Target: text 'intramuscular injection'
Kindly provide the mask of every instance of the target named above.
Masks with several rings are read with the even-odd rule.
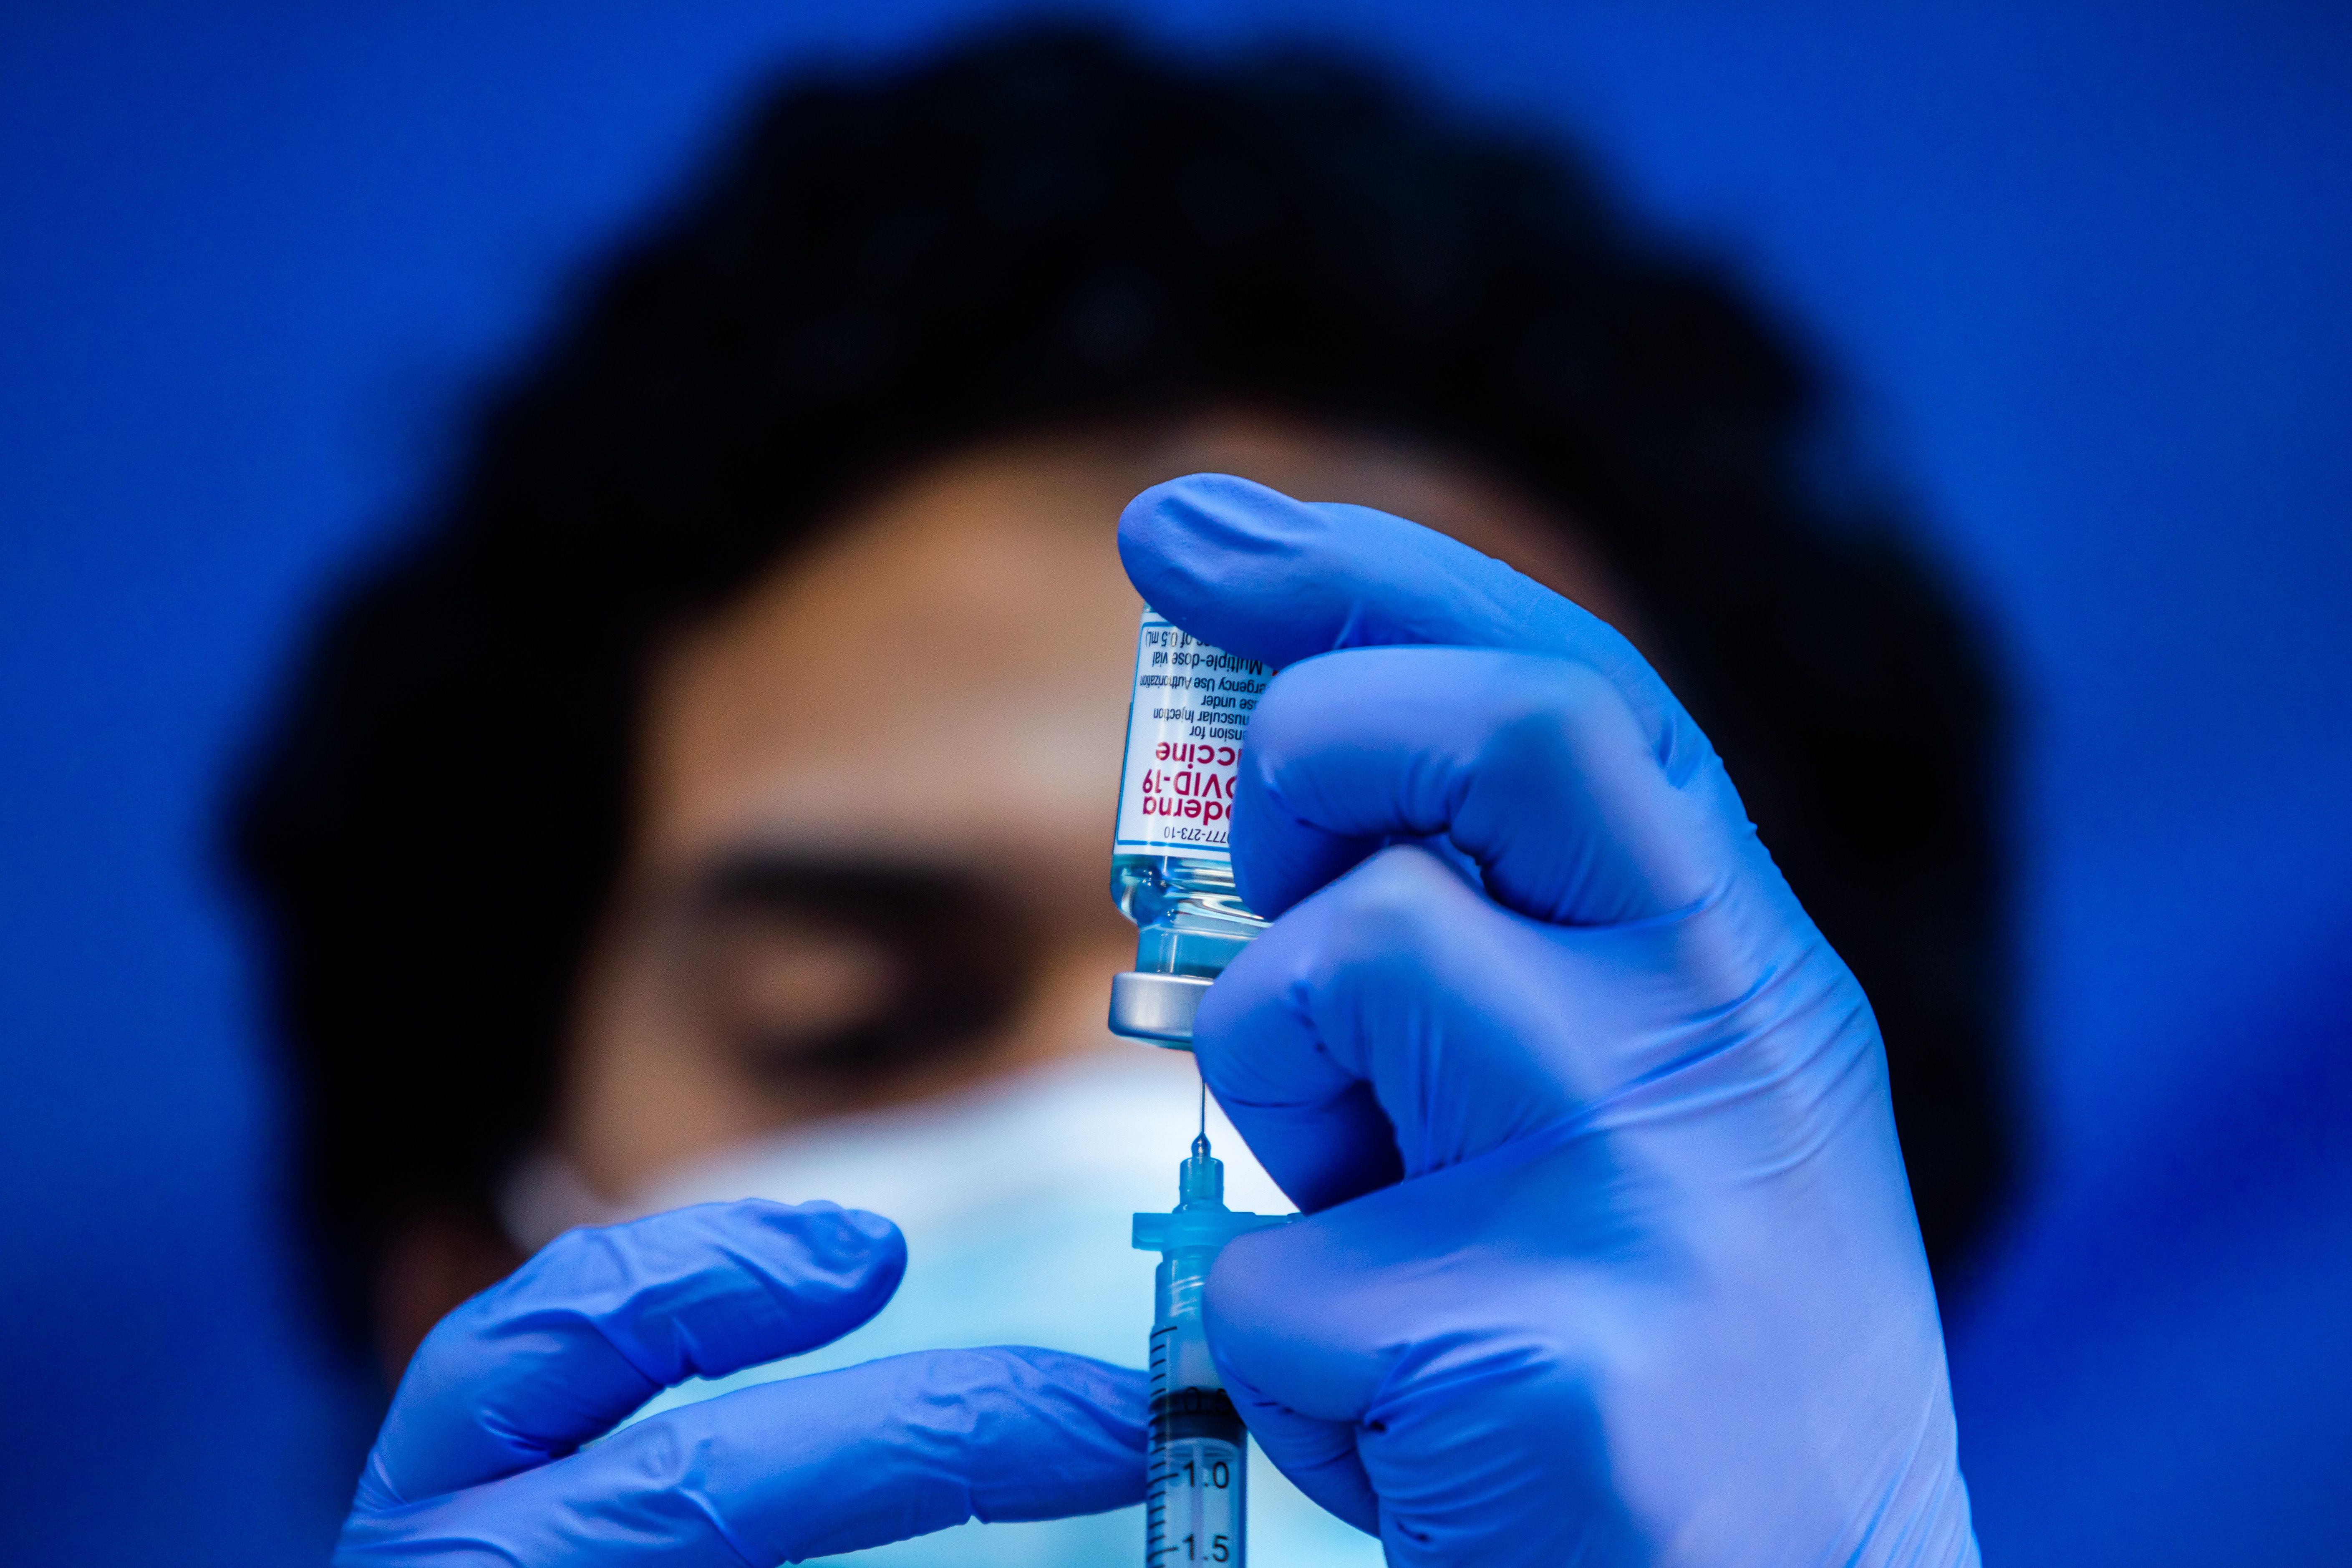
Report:
[[[1227,842],[1234,783],[1245,726],[1276,668],[1203,644],[1147,607],[1139,630],[1113,852],[1111,891],[1119,908],[1139,928],[1136,967],[1114,979],[1109,1026],[1117,1034],[1189,1049],[1200,994],[1238,952],[1266,927],[1236,892]]]
[[[1151,1428],[1147,1484],[1146,1568],[1172,1568],[1197,1563],[1242,1565],[1245,1563],[1247,1435],[1210,1355],[1201,1313],[1209,1271],[1225,1243],[1247,1232],[1286,1223],[1297,1217],[1231,1211],[1223,1205],[1223,1163],[1213,1157],[1204,1130],[1180,1167],[1179,1204],[1172,1212],[1133,1215],[1133,1246],[1162,1254],[1155,1277],[1155,1310],[1150,1340]]]

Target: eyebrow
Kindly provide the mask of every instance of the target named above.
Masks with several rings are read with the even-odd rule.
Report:
[[[958,984],[1006,994],[1026,988],[1038,964],[1040,934],[1036,914],[988,877],[967,867],[871,855],[845,855],[751,848],[721,857],[690,882],[684,910],[689,922],[730,917],[820,921],[888,948],[908,964],[916,984]]]
[[[810,919],[832,924],[887,949],[901,969],[883,1024],[860,1026],[853,1042],[874,1068],[930,1048],[920,1042],[969,1038],[1003,1022],[1032,988],[1039,967],[1039,946],[1033,915],[970,868],[877,858],[752,849],[723,857],[692,880],[687,907],[689,920],[738,916]]]
[[[1014,913],[1014,906],[981,876],[964,868],[872,857],[771,849],[737,850],[717,860],[690,879],[686,902],[695,913],[803,913],[824,916],[876,930],[921,928],[964,919],[1003,919]]]

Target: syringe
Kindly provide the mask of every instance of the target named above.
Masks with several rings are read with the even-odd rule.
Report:
[[[1231,1211],[1223,1203],[1223,1172],[1203,1131],[1180,1168],[1180,1201],[1173,1212],[1134,1215],[1133,1246],[1162,1254],[1155,1283],[1155,1319],[1150,1340],[1151,1431],[1147,1488],[1146,1568],[1175,1568],[1194,1563],[1242,1565],[1245,1563],[1246,1434],[1207,1350],[1201,1310],[1208,1273],[1220,1249],[1234,1237],[1297,1217]]]

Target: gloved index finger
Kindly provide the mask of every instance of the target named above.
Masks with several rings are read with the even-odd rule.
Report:
[[[1016,1348],[918,1352],[756,1385],[655,1415],[581,1453],[498,1481],[398,1509],[355,1510],[345,1524],[335,1568],[413,1568],[420,1563],[623,1568],[740,1568],[829,1558],[959,1524],[966,1520],[1033,1521],[1098,1512],[1139,1501],[1145,1487],[1150,1381],[1145,1373],[1052,1351]]]
[[[1146,603],[1185,630],[1217,647],[1285,666],[1320,653],[1349,647],[1408,645],[1481,647],[1574,658],[1600,672],[1622,691],[1671,778],[1707,749],[1676,700],[1631,642],[1595,616],[1500,562],[1426,527],[1364,506],[1297,500],[1261,484],[1231,475],[1196,474],[1159,484],[1139,493],[1122,513],[1118,535],[1123,564]]]
[[[572,1231],[546,1247],[510,1279],[452,1311],[425,1340],[402,1381],[361,1481],[359,1506],[383,1508],[410,1503],[529,1469],[604,1434],[659,1390],[695,1376],[716,1376],[826,1344],[870,1319],[896,1290],[906,1267],[904,1238],[882,1216],[824,1203],[792,1205],[749,1200],[696,1205],[619,1226]]]

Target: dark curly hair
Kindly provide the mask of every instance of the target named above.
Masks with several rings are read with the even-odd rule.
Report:
[[[504,1169],[547,1122],[574,981],[630,837],[628,783],[648,648],[807,542],[846,500],[912,463],[1001,435],[1249,407],[1441,446],[1573,521],[1632,595],[1654,653],[1715,742],[1789,880],[1864,984],[1885,1030],[1904,1153],[1931,1257],[1948,1268],[2003,1184],[2003,893],[1994,807],[2001,720],[1985,653],[1892,517],[1823,500],[1804,475],[1826,398],[1799,353],[1723,278],[1633,226],[1556,147],[1461,123],[1360,67],[1299,51],[1181,64],[1105,30],[1050,26],[982,36],[910,68],[790,80],[766,96],[709,178],[611,261],[567,324],[492,404],[432,524],[335,600],[235,803],[235,856],[259,904],[295,1075],[306,1188],[333,1274],[348,1285],[403,1215],[438,1205],[485,1208]]]

